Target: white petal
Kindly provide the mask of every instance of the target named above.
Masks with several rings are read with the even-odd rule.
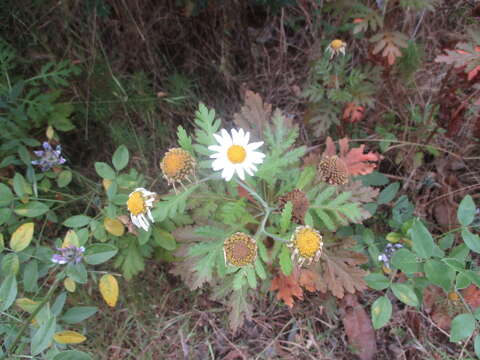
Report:
[[[258,142],[251,143],[247,145],[247,149],[252,151],[257,149],[265,143],[262,141]]]
[[[224,146],[224,141],[222,137],[223,136],[221,136],[217,134],[213,134],[214,137],[218,144],[220,144],[220,146]],[[213,145],[211,146],[215,146],[217,145]]]
[[[248,143],[250,139],[250,132],[246,132],[243,138],[243,142],[242,145],[245,146],[248,150]]]
[[[262,163],[265,156],[264,154],[256,152],[253,152],[249,154],[249,156],[248,160],[253,163],[258,164]]]
[[[132,222],[136,227],[140,227],[140,225],[137,219],[137,217],[132,214],[131,213],[131,218]]]
[[[223,139],[223,144],[220,145],[224,146],[229,147],[232,145],[232,139],[230,135],[225,129],[222,129],[221,132]]]
[[[241,180],[245,180],[245,176],[244,169],[242,166],[237,166],[236,169],[236,171],[238,175]]]
[[[150,208],[147,212],[149,218],[152,223],[154,223],[154,220],[151,213]]]
[[[228,166],[223,169],[222,176],[226,181],[230,181],[234,175],[235,169],[233,166]]]
[[[253,172],[249,166],[244,166],[244,170],[251,176],[253,176]]]
[[[209,158],[214,159],[220,158],[223,154],[221,153],[216,153],[211,155],[210,154]]]
[[[222,160],[224,159],[217,159],[213,161],[212,165],[212,169],[215,171],[221,170],[221,169],[225,168],[226,163]]]

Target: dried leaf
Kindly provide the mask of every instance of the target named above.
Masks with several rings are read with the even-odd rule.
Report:
[[[480,46],[475,46],[475,47],[471,44],[463,43],[459,43],[456,50],[446,49],[445,51],[446,55],[440,55],[435,58],[435,62],[449,64],[453,66],[458,69],[464,68],[464,71],[467,75],[469,81],[473,80],[477,76],[480,71]]]
[[[62,344],[78,344],[84,342],[86,339],[86,337],[78,332],[65,330],[65,331],[58,332],[53,335],[53,338],[57,343]]]
[[[247,131],[249,131],[254,138],[259,139],[263,137],[264,129],[271,116],[272,107],[270,104],[264,103],[260,95],[249,90],[246,90],[245,97],[244,106],[241,107],[240,113],[236,113],[233,117],[235,125]]]
[[[462,291],[462,295],[467,303],[473,308],[475,309],[480,306],[480,288],[473,284],[470,285],[470,286],[463,290]]]
[[[118,237],[123,235],[125,230],[125,229],[121,221],[117,219],[114,219],[106,217],[104,219],[104,226],[107,231],[113,235]]]
[[[295,270],[291,275],[287,276],[280,272],[272,281],[270,291],[277,291],[278,289],[277,299],[282,300],[291,308],[293,307],[294,303],[294,296],[298,299],[303,300],[303,292],[299,284],[299,276]]]
[[[373,359],[377,351],[375,333],[372,326],[370,318],[364,309],[364,307],[359,304],[355,296],[351,295],[347,295],[342,303],[342,310],[343,316],[342,320],[349,343],[354,349],[357,356],[362,360],[368,360]]]
[[[359,121],[363,119],[364,115],[364,111],[365,109],[363,106],[359,106],[352,102],[346,104],[343,114],[343,119],[345,122],[354,123]]]
[[[339,158],[344,162],[350,176],[359,175],[365,175],[371,173],[377,167],[377,163],[384,157],[374,152],[363,154],[365,146],[364,143],[357,148],[349,149],[349,138],[344,138],[339,141],[339,147],[340,149]],[[330,137],[327,137],[326,144],[326,148],[323,154],[323,157],[336,155],[336,150],[333,141]]]
[[[373,36],[370,40],[371,42],[376,43],[372,51],[373,54],[377,54],[381,52],[382,57],[387,58],[387,63],[391,66],[395,63],[396,59],[402,55],[400,48],[405,48],[409,47],[407,42],[408,38],[407,36],[399,32],[384,32]]]
[[[317,290],[316,285],[316,279],[317,279],[319,275],[315,272],[311,270],[307,269],[302,269],[301,268],[300,273],[299,283],[302,287],[311,292],[315,292]]]
[[[363,254],[348,250],[353,244],[347,241],[343,243],[327,248],[322,256],[320,263],[313,265],[309,268],[317,275],[315,282],[317,290],[324,292],[331,291],[333,295],[340,299],[344,297],[345,292],[352,293],[365,290],[367,286],[363,278],[369,273],[358,267],[358,265],[366,263],[369,259]]]
[[[251,320],[253,311],[252,305],[247,302],[246,288],[243,287],[239,290],[235,291],[230,295],[228,304],[226,305],[230,308],[229,317],[229,323],[231,328],[234,333],[243,325],[245,319]]]

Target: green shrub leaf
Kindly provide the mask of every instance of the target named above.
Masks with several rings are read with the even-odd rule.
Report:
[[[470,314],[460,314],[455,317],[452,321],[451,325],[450,340],[452,342],[457,342],[465,339],[469,337],[473,332],[475,328],[475,320],[474,315]]]
[[[475,204],[471,196],[469,195],[468,195],[464,197],[459,205],[457,212],[457,217],[461,225],[466,226],[470,225],[472,223],[475,216],[476,208]]]
[[[434,249],[434,242],[432,236],[428,230],[419,219],[415,219],[412,226],[409,230],[409,233],[412,239],[413,243],[413,251],[419,256],[425,259],[431,257]]]
[[[372,321],[374,329],[378,329],[382,327],[387,324],[391,317],[392,311],[392,305],[390,301],[387,297],[383,296],[377,299],[372,305],[371,310]]]
[[[115,172],[107,163],[103,162],[97,162],[94,164],[97,174],[102,178],[111,180],[115,179]]]
[[[416,307],[419,305],[419,301],[417,296],[411,286],[403,283],[396,283],[392,284],[391,288],[395,296],[402,302],[408,305]]]
[[[126,146],[124,145],[120,145],[114,153],[113,157],[112,158],[112,162],[116,170],[119,171],[123,169],[127,166],[129,159],[129,152]],[[100,174],[98,170],[97,171],[101,177],[108,178],[101,175]],[[115,174],[112,175],[115,176]]]
[[[73,324],[78,323],[85,320],[93,315],[98,311],[97,307],[82,306],[78,306],[78,307],[69,308],[61,318],[61,320],[69,324]]]
[[[64,221],[63,225],[69,227],[73,228],[77,228],[85,226],[90,223],[91,219],[89,216],[83,215],[76,215],[70,217]]]

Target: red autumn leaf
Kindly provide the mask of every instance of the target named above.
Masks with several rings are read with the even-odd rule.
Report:
[[[467,73],[467,77],[469,81],[473,80],[480,72],[480,46],[474,46],[470,44],[465,43],[461,43],[457,45],[457,49],[452,50],[450,49],[444,49],[445,55],[440,55],[435,58],[435,62],[450,64],[454,65],[455,68],[459,69],[464,68],[464,72]]]
[[[303,292],[299,284],[298,279],[298,274],[294,271],[290,276],[286,276],[280,272],[272,281],[270,291],[277,291],[278,289],[277,299],[282,300],[291,308],[293,307],[294,303],[294,296],[298,299],[303,300]]]
[[[337,156],[345,163],[349,176],[358,175],[365,175],[371,173],[377,167],[377,163],[384,157],[382,155],[372,152],[364,153],[365,145],[362,144],[359,148],[349,149],[349,138],[344,138],[339,141],[340,152]],[[330,137],[327,137],[326,144],[326,149],[322,156],[332,156],[336,155],[336,150],[335,145]]]
[[[347,294],[342,304],[342,310],[343,318],[342,320],[349,343],[354,349],[356,355],[362,360],[369,360],[374,358],[377,348],[375,334],[370,318],[367,314],[363,306],[358,303],[357,298],[353,295]]]
[[[254,203],[255,201],[254,199],[248,191],[243,187],[239,185],[238,184],[237,189],[239,197],[244,198],[245,198],[251,202]]]
[[[477,286],[472,284],[468,287],[462,291],[462,295],[467,303],[473,308],[475,309],[480,306],[480,290]]]
[[[345,122],[354,123],[359,121],[363,119],[364,115],[364,110],[366,109],[362,106],[358,106],[354,103],[350,101],[345,107],[343,114],[343,119]]]
[[[353,21],[353,23],[357,24],[362,22],[365,20],[362,18],[355,18]]]

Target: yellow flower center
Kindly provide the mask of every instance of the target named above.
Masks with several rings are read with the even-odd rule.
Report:
[[[145,212],[146,208],[146,206],[145,201],[141,192],[137,191],[130,195],[128,200],[127,203],[127,207],[130,212],[135,216]]]
[[[231,162],[235,164],[240,163],[242,163],[245,159],[247,154],[245,149],[243,146],[237,145],[231,145],[227,151],[227,156],[230,161]]]
[[[163,170],[167,176],[174,176],[180,172],[185,166],[187,159],[188,154],[178,151],[170,152],[165,155],[163,162]]]
[[[300,255],[305,258],[310,258],[314,257],[317,251],[321,250],[322,240],[321,236],[317,232],[312,229],[308,228],[303,228],[298,231],[295,237],[295,246],[298,250]]]
[[[337,50],[344,46],[344,42],[343,41],[339,39],[336,39],[332,41],[330,45],[334,50]]]

